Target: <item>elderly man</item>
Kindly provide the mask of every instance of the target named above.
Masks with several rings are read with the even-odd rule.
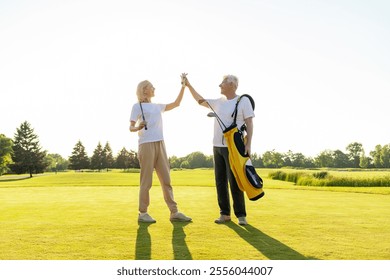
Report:
[[[215,120],[214,127],[213,149],[215,178],[220,216],[215,222],[219,224],[231,221],[231,211],[229,195],[228,182],[229,182],[233,203],[234,214],[238,219],[238,224],[243,225],[248,224],[246,218],[246,212],[244,195],[238,186],[229,164],[229,154],[227,146],[224,139],[223,132],[217,120]],[[226,126],[230,126],[233,122],[232,114],[234,111],[239,96],[235,93],[238,87],[238,78],[233,75],[225,75],[220,85],[222,97],[215,99],[204,99],[192,86],[186,77],[184,84],[188,87],[195,100],[201,105],[207,107],[211,106],[215,112]],[[240,127],[245,123],[247,127],[247,140],[244,151],[250,155],[253,130],[253,124],[252,120],[254,113],[252,106],[248,98],[243,98],[238,105],[237,118],[237,126]]]

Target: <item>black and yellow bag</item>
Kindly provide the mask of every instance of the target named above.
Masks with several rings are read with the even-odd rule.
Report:
[[[228,127],[224,126],[223,134],[226,141],[229,153],[229,163],[238,185],[241,191],[245,192],[250,200],[255,201],[264,196],[263,185],[263,179],[257,174],[255,169],[248,154],[245,154],[245,147],[246,137],[243,135],[246,128],[244,124],[239,130],[236,123],[238,105],[242,97],[246,97],[250,99],[253,110],[255,107],[254,99],[246,93],[238,98],[235,108],[235,110],[232,115],[233,119],[232,125]],[[215,116],[221,121],[214,111]],[[213,111],[213,109],[209,106]]]
[[[226,129],[223,133],[226,140],[229,152],[229,161],[230,167],[234,175],[238,185],[241,190],[246,193],[249,199],[254,201],[264,196],[263,185],[263,181],[259,175],[257,174],[249,156],[250,155],[245,154],[245,139],[242,132],[238,129],[236,123]]]

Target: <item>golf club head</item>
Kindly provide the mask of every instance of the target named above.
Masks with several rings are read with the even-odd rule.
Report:
[[[216,117],[216,114],[214,112],[210,112],[206,115],[209,117]]]

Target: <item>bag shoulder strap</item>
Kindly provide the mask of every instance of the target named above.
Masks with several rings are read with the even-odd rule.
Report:
[[[231,116],[233,117],[234,121],[233,123],[236,124],[237,115],[238,105],[240,101],[243,98],[241,97],[246,97],[250,100],[253,110],[255,109],[255,103],[253,98],[248,94],[244,94],[240,96],[239,96],[235,106],[235,109]]]

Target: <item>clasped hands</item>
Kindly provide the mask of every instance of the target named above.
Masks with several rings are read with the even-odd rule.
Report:
[[[182,73],[180,77],[181,77],[181,83],[183,88],[187,86],[189,84],[187,78],[188,73]]]
[[[188,73],[182,73],[180,77],[181,77],[181,80],[182,88],[189,87],[190,85],[190,84],[187,78]],[[198,102],[200,104],[204,103],[206,101],[203,99],[199,99]]]

